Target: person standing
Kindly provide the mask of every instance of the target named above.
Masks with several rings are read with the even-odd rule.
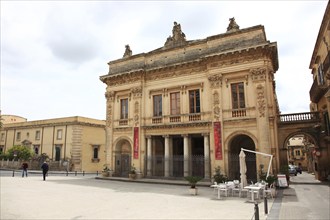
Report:
[[[43,166],[42,164],[41,168],[43,172],[43,181],[47,180],[46,179],[46,176],[49,169],[49,167],[46,161],[44,161]]]
[[[22,165],[22,176],[23,178],[25,173],[26,178],[28,176],[27,169],[28,169],[28,165],[25,161]]]

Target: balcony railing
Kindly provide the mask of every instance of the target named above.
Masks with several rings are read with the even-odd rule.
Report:
[[[245,117],[246,115],[246,109],[233,109],[232,112],[232,117]]]
[[[280,114],[279,119],[281,123],[294,122],[318,122],[320,121],[320,117],[319,112],[306,112],[304,113],[286,114],[281,115]]]
[[[318,82],[317,78],[315,78],[311,88],[310,91],[310,98],[312,102],[317,103],[318,103],[322,96],[324,96],[324,95],[327,91],[328,87],[327,87],[326,83],[323,85],[319,85]]]

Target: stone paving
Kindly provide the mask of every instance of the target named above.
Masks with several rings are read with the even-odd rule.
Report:
[[[42,181],[42,175],[38,173],[30,174],[28,178],[22,178],[20,174],[13,177],[9,174],[3,175],[5,171],[1,171],[0,185],[1,197],[0,215],[1,219],[121,219],[249,219],[254,219],[254,204],[247,202],[247,198],[229,197],[223,197],[219,200],[213,190],[204,183],[199,186],[199,194],[195,196],[188,194],[188,187],[184,182],[168,182],[168,184],[157,184],[156,180],[148,179],[142,179],[137,182],[128,181],[125,177],[109,180],[97,179],[93,176],[70,176],[50,174],[46,181]],[[292,183],[288,188],[278,190],[278,195],[276,199],[268,199],[269,214],[265,216],[263,199],[259,204],[259,216],[261,220],[270,219],[329,219],[329,184],[320,184],[312,175],[304,173],[295,177],[291,177]]]
[[[49,175],[46,181],[42,181],[41,173],[40,175],[31,175],[27,178],[23,178],[18,175],[14,177],[9,176],[5,177],[1,176],[1,219],[252,219],[254,212],[254,204],[246,202],[247,198],[230,197],[218,199],[212,188],[199,186],[199,195],[195,196],[188,194],[188,187],[183,185],[140,183],[125,181],[110,181],[95,179],[94,177],[68,176],[55,176]],[[267,219],[263,212],[263,205],[259,203],[260,211],[260,219]]]

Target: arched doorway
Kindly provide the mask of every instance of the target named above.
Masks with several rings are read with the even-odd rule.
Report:
[[[294,132],[296,133],[289,134],[285,141],[284,147],[286,154],[286,159],[287,163],[282,163],[280,169],[281,171],[281,168],[286,167],[286,164],[291,164],[297,166],[298,166],[303,169],[302,170],[314,173],[316,172],[318,167],[317,160],[317,156],[315,156],[315,154],[317,147],[316,141],[313,136],[307,133],[301,132]]]
[[[254,142],[249,136],[241,134],[234,137],[233,138],[230,143],[228,157],[228,178],[232,180],[236,179],[240,179],[239,155],[241,148],[242,148],[250,150],[255,151],[255,146]],[[256,157],[256,153],[244,152],[246,156],[246,160],[247,170],[246,174],[248,182],[253,181],[255,182],[257,179]]]
[[[122,139],[116,144],[115,157],[115,175],[117,176],[128,177],[128,174],[130,170],[131,165],[131,161],[132,149],[130,142],[124,139]]]

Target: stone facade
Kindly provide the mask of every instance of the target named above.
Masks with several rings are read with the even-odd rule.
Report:
[[[48,155],[52,161],[56,161],[60,162],[69,161],[70,165],[69,170],[74,171],[84,171],[89,172],[102,170],[105,163],[104,153],[105,147],[105,122],[100,120],[93,119],[76,116],[74,117],[51,119],[4,124],[0,131],[0,147],[3,153],[15,145],[25,145],[31,147],[38,156],[44,153]]]
[[[328,2],[320,28],[316,41],[310,64],[309,68],[313,71],[311,71],[313,78],[313,83],[310,90],[310,97],[311,103],[310,105],[311,111],[318,111],[321,113],[322,123],[315,126],[315,128],[319,135],[319,139],[314,152],[315,161],[314,166],[315,174],[317,179],[323,180],[330,177],[330,119],[329,121],[330,113],[330,3]]]
[[[274,74],[278,69],[277,43],[267,41],[264,27],[260,25],[240,30],[233,17],[225,33],[198,40],[187,40],[180,24],[174,22],[172,33],[167,39],[163,47],[146,53],[125,56],[119,60],[110,61],[108,74],[100,77],[101,81],[107,85],[105,96],[107,101],[106,118],[106,163],[115,171],[115,175],[126,176],[131,166],[135,166],[142,175],[166,178],[198,175],[210,179],[216,166],[221,166],[221,171],[233,179],[239,179],[239,164],[238,157],[241,147],[277,156],[277,132],[276,117],[279,112],[275,88]],[[256,180],[260,165],[268,166],[269,159],[252,154],[247,156],[248,179]],[[272,169],[277,169],[279,160],[273,159]]]

